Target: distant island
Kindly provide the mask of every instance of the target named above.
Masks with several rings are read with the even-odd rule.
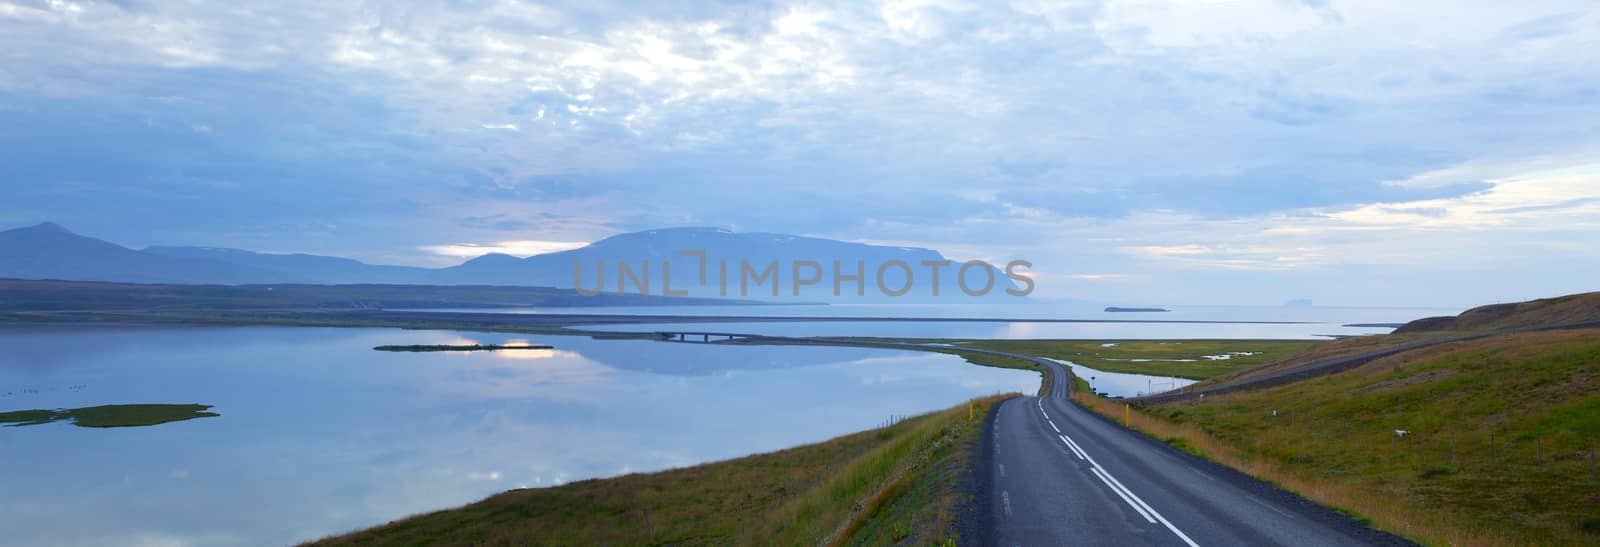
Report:
[[[1169,312],[1170,310],[1164,308],[1144,307],[1118,307],[1114,306],[1103,309],[1106,312],[1120,313],[1135,312]]]
[[[402,352],[478,351],[517,350],[537,350],[552,349],[552,346],[544,345],[494,345],[472,344],[470,345],[387,345],[377,346],[372,349],[379,351]]]

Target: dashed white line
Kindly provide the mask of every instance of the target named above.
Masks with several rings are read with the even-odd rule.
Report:
[[[1012,516],[1012,510],[1008,491],[1003,491],[1002,494],[1003,509],[1006,517],[1009,518]]]
[[[1047,421],[1050,425],[1057,433],[1061,433],[1061,430],[1056,426],[1052,420],[1047,419]]]
[[[1004,463],[999,463],[998,468],[999,474],[1001,478],[1006,478],[1006,469]]]

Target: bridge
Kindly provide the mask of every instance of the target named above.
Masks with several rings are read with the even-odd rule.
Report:
[[[749,334],[708,332],[655,332],[656,336],[663,341],[689,343],[725,343],[740,340],[754,339],[763,337]]]

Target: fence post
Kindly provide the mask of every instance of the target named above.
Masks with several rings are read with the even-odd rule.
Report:
[[[1451,436],[1451,466],[1457,466],[1456,436],[1455,433],[1456,432],[1452,431]]]

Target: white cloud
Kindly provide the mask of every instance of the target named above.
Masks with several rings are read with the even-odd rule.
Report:
[[[515,240],[481,244],[471,243],[463,243],[423,246],[418,248],[431,253],[448,257],[470,258],[495,253],[522,257],[573,249],[585,246],[587,242],[542,241],[534,240]]]

